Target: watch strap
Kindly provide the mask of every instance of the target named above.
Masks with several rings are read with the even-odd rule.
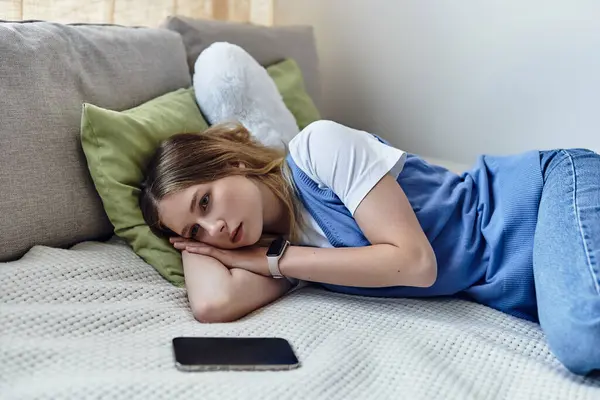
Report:
[[[275,278],[283,278],[283,276],[280,271],[278,264],[278,261],[279,257],[267,257],[269,269],[271,276]]]

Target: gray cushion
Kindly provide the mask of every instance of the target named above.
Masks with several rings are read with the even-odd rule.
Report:
[[[313,28],[309,26],[292,26],[270,27],[259,26],[245,23],[236,23],[196,19],[179,16],[173,16],[164,21],[162,26],[181,34],[186,48],[188,65],[193,74],[194,64],[199,54],[214,42],[224,41],[240,46],[256,59],[262,66],[268,66],[285,58],[293,58],[298,64],[303,74],[307,92],[319,108],[320,102],[320,92],[318,60]]]
[[[163,94],[191,84],[181,37],[165,29],[131,28],[114,26],[66,25],[43,22],[23,23],[0,23],[0,261],[17,258],[35,244],[63,247],[85,240],[100,239],[111,235],[113,229],[106,216],[89,174],[79,138],[82,102],[116,110],[128,109]]]

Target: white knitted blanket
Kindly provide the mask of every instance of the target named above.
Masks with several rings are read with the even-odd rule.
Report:
[[[20,260],[0,265],[0,399],[78,399],[95,398],[118,399],[398,399],[600,399],[600,378],[581,378],[567,372],[550,354],[538,326],[472,303],[455,300],[369,299],[336,294],[309,287],[296,292],[238,322],[225,324],[202,324],[195,321],[189,312],[185,291],[171,286],[121,242],[113,238],[109,243],[86,242],[67,250],[36,246]],[[179,372],[174,366],[170,339],[180,336],[279,336],[288,339],[295,349],[302,364],[298,370],[279,372]]]

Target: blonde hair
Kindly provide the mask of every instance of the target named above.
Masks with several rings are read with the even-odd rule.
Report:
[[[297,241],[302,220],[294,186],[289,176],[284,151],[262,145],[252,137],[245,127],[238,123],[224,123],[213,126],[201,133],[187,133],[177,134],[162,142],[147,166],[145,178],[141,186],[139,202],[143,217],[153,233],[160,237],[178,236],[173,231],[161,224],[158,208],[159,202],[168,195],[178,192],[196,184],[206,183],[234,175],[241,175],[264,184],[281,200],[287,210],[289,221],[289,231],[287,235],[292,242]],[[238,168],[239,163],[243,163],[246,168]]]

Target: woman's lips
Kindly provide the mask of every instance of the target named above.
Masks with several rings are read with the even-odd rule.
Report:
[[[242,237],[243,231],[243,223],[240,223],[240,224],[233,233],[232,239],[231,239],[233,243],[236,243],[240,241]]]

